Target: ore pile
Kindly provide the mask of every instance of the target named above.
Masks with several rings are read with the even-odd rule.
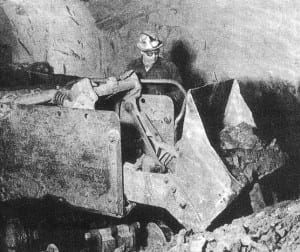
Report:
[[[264,142],[259,136],[255,134],[255,129],[250,125],[244,122],[243,122],[235,126],[226,126],[220,133],[220,143],[221,155],[226,165],[234,177],[243,184],[250,183],[257,178],[261,178],[284,166],[287,158],[286,154],[282,151],[277,143],[275,138],[269,143]]]
[[[265,210],[247,217],[234,220],[232,224],[223,226],[217,229],[212,233],[205,234],[201,239],[206,241],[202,251],[212,251],[216,252],[223,251],[237,252],[264,251],[300,251],[300,241],[299,236],[300,232],[300,200],[292,202],[283,202],[274,207],[265,208]]]
[[[228,224],[216,229],[212,232],[207,232],[191,235],[181,230],[171,243],[174,243],[167,248],[160,250],[172,252],[178,251],[183,252],[225,252],[267,252],[276,251],[289,252],[300,251],[300,200],[295,201],[288,201],[282,202],[274,207],[268,207],[261,211],[252,215],[234,220],[231,224]]]

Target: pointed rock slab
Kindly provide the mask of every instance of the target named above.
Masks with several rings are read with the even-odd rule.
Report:
[[[237,80],[234,80],[224,113],[224,117],[223,122],[225,127],[228,126],[236,126],[243,122],[244,122],[254,127],[256,127],[256,126],[252,113],[241,94],[239,84]]]

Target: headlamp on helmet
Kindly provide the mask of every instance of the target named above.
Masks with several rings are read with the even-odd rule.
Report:
[[[159,40],[156,35],[151,35],[153,34],[146,32],[144,32],[140,34],[139,41],[138,40],[137,46],[140,50],[145,52],[148,51],[158,51],[159,48],[163,46],[163,45],[162,41]]]

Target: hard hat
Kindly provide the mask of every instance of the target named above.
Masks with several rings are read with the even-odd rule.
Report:
[[[149,32],[142,32],[140,35],[139,40],[137,44],[137,47],[142,51],[151,51],[156,50],[163,46],[162,40],[161,42],[156,35]]]

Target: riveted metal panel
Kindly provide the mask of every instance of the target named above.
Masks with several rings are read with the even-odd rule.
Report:
[[[174,107],[172,99],[170,97],[163,95],[148,95],[144,94],[138,99],[137,103],[140,110],[143,113],[148,117],[155,128],[159,133],[163,140],[170,145],[174,145]],[[122,103],[120,113],[121,122],[128,124],[134,124],[133,120],[130,115],[126,111],[124,107],[125,103]]]
[[[72,205],[97,211],[103,214],[118,216],[123,216],[123,185],[120,140],[120,125],[118,117],[114,112],[62,108],[47,106],[31,106],[2,104],[0,111],[0,163],[0,181],[1,201],[6,201],[23,198],[40,198],[48,194],[63,198]]]

